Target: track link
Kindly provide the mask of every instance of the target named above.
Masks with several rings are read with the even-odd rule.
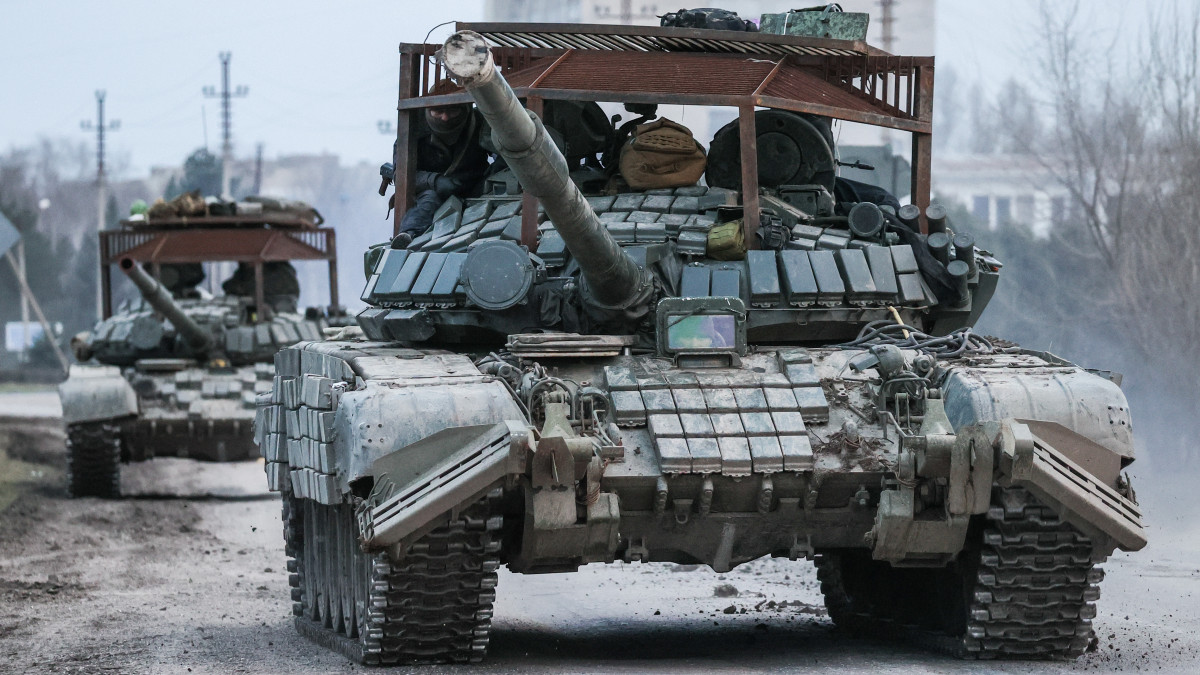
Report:
[[[67,425],[67,468],[68,490],[71,497],[96,497],[112,499],[120,497],[120,463],[121,453],[120,426],[110,422],[89,422]]]
[[[1092,625],[1103,571],[1093,566],[1091,541],[1022,489],[994,489],[993,505],[979,527],[971,529],[967,548],[956,563],[945,569],[905,569],[870,559],[868,552],[826,553],[817,559],[818,576],[830,616],[838,626],[859,633],[897,637],[950,653],[961,658],[1077,658],[1095,641]]]
[[[1093,620],[1104,571],[1092,565],[1090,539],[1060,520],[1053,510],[1040,504],[1023,489],[998,490],[987,516],[988,525],[984,530],[962,647],[966,654],[982,657],[1079,657],[1094,642]]]
[[[411,546],[402,560],[393,561],[384,553],[365,554],[359,547],[353,510],[349,505],[325,506],[306,499],[285,498],[285,526],[296,628],[304,636],[361,664],[393,664],[477,662],[486,656],[499,563],[501,517],[493,514],[501,493],[498,489],[461,513],[458,519],[427,534]]]

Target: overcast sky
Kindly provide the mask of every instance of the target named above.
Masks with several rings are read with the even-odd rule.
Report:
[[[107,117],[120,120],[121,129],[109,136],[110,159],[124,178],[142,175],[152,165],[177,165],[206,139],[214,153],[220,149],[220,101],[203,97],[202,87],[220,85],[219,51],[232,51],[231,84],[248,86],[248,96],[234,100],[233,130],[236,154],[251,157],[256,143],[263,142],[266,156],[326,152],[340,155],[344,163],[384,161],[390,154],[390,141],[378,132],[377,120],[394,119],[399,42],[420,42],[434,25],[451,20],[476,21],[482,19],[483,0],[317,2],[312,0],[169,2],[150,0],[91,2],[0,0],[0,151],[31,144],[41,137],[69,137],[94,143],[94,134],[81,131],[79,122],[96,118],[95,89],[107,89]],[[941,0],[937,17],[938,66],[954,68],[963,78],[999,81],[1020,71],[1020,61],[1036,11],[1036,0],[1017,0],[1011,3]],[[1141,12],[1115,0],[1083,3],[1095,21],[1118,20]],[[435,29],[432,40],[444,39],[450,27]],[[703,5],[720,5],[719,0],[704,0]],[[781,9],[799,4],[788,0]]]

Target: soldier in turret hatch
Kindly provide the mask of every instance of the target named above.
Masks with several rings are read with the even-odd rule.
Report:
[[[860,202],[870,202],[880,206],[890,206],[894,211],[898,211],[902,206],[896,196],[884,188],[867,183],[838,176],[835,181],[834,190],[835,201],[840,205],[851,205]],[[849,206],[844,206],[848,213]]]
[[[296,270],[289,262],[283,261],[263,263],[264,280],[263,285],[265,302],[276,312],[285,313],[297,311],[298,301],[300,290]],[[247,263],[239,263],[233,275],[222,284],[223,291],[228,295],[255,297],[254,265]]]
[[[160,282],[171,294],[175,299],[188,298],[197,298],[201,296],[196,288],[205,278],[205,274],[202,264],[198,263],[161,263],[158,277]],[[147,262],[142,266],[146,271],[152,273],[152,264]]]
[[[488,153],[480,144],[481,134],[490,133],[486,122],[470,103],[429,108],[419,119],[417,133],[417,169],[414,182],[416,202],[404,215],[400,231],[392,242],[392,248],[405,248],[413,239],[426,231],[432,224],[433,215],[441,204],[450,196],[471,196],[489,167]],[[440,80],[428,95],[450,94],[460,90],[450,80]],[[384,187],[394,179],[394,164],[386,163],[380,169]]]

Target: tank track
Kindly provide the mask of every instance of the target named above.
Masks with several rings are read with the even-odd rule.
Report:
[[[411,546],[402,560],[394,562],[386,553],[365,554],[359,547],[353,509],[349,505],[327,506],[287,495],[284,509],[285,534],[295,624],[300,634],[363,665],[465,662],[479,662],[486,655],[499,565],[501,516],[495,514],[500,495],[499,488],[461,513],[458,519],[427,534]]]
[[[993,504],[981,525],[969,534],[968,548],[950,570],[898,569],[877,561],[854,560],[841,553],[824,554],[817,559],[818,576],[830,615],[838,626],[856,632],[897,637],[966,658],[1077,658],[1095,642],[1092,621],[1103,573],[1091,560],[1091,540],[1058,518],[1052,509],[1041,505],[1023,489],[994,489]],[[870,573],[876,581],[863,583],[854,574]]]
[[[96,497],[112,499],[120,497],[120,470],[121,450],[120,429],[118,425],[110,422],[89,422],[67,425],[67,484],[70,497]]]

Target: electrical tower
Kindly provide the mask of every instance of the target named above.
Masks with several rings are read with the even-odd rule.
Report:
[[[106,90],[97,90],[95,94],[97,105],[97,119],[95,123],[87,120],[81,122],[81,128],[85,131],[95,130],[97,135],[97,226],[98,232],[104,230],[106,226],[107,184],[105,165],[106,147],[105,136],[107,132],[120,130],[120,120],[105,121],[105,108]],[[103,307],[103,290],[100,282],[98,265],[97,278],[96,313],[98,319],[102,317]],[[99,245],[99,237],[97,237],[97,248]]]
[[[222,197],[231,197],[232,142],[231,131],[232,126],[231,99],[245,97],[248,93],[248,88],[240,85],[231,91],[230,86],[229,66],[231,58],[231,52],[220,52],[219,56],[222,70],[221,91],[217,92],[214,87],[206,86],[203,90],[203,95],[208,98],[220,98],[222,115]]]

